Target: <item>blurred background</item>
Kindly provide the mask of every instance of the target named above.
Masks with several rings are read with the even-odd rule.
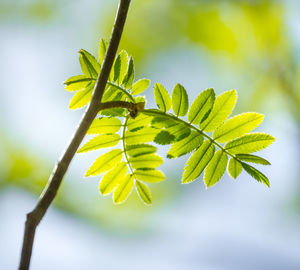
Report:
[[[234,88],[239,92],[239,99],[234,114],[244,111],[259,111],[266,115],[261,129],[275,136],[278,140],[261,155],[271,161],[272,166],[260,168],[270,178],[271,190],[243,173],[236,181],[226,176],[213,188],[206,190],[201,178],[189,185],[180,185],[180,178],[187,157],[166,161],[162,168],[167,176],[167,181],[152,186],[153,206],[148,208],[133,194],[123,206],[114,206],[110,197],[101,197],[98,192],[99,177],[83,178],[84,172],[99,153],[75,156],[57,198],[38,228],[34,246],[31,269],[213,269],[300,269],[300,36],[300,2],[296,0],[256,0],[225,1],[217,0],[133,0],[121,45],[135,58],[137,78],[147,77],[166,86],[170,93],[177,81],[185,86],[189,94],[190,102],[205,88],[214,87],[217,93]],[[83,110],[70,111],[67,106],[72,95],[63,89],[63,80],[80,73],[77,51],[83,48],[96,54],[100,37],[109,38],[118,1],[68,0],[0,0],[0,80],[0,269],[17,269],[26,213],[32,209],[50,174],[55,162],[63,151],[81,117]],[[152,88],[146,91],[148,109],[154,106]],[[160,153],[165,156],[167,148],[163,147]]]

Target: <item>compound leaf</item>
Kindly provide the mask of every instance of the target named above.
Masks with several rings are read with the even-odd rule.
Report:
[[[242,171],[242,166],[241,162],[240,162],[234,158],[232,158],[229,160],[228,169],[228,173],[231,177],[235,179],[239,176]]]
[[[160,84],[156,83],[154,87],[154,94],[156,103],[158,107],[161,111],[165,112],[169,110],[170,110],[171,106],[171,99],[169,94],[165,88]]]
[[[187,162],[184,171],[182,179],[182,183],[188,183],[193,181],[200,175],[214,155],[215,149],[215,147],[210,140],[206,140],[192,155]]]
[[[72,98],[69,105],[69,108],[73,110],[81,108],[88,104],[90,101],[92,96],[94,84],[90,84],[86,89],[82,90],[76,92]]]
[[[137,144],[135,145],[130,145],[126,146],[126,153],[131,157],[138,157],[144,155],[155,153],[157,149],[156,147],[148,144]]]
[[[208,164],[204,172],[204,182],[207,188],[212,186],[216,184],[221,178],[225,172],[227,165],[228,158],[226,153],[222,150],[220,148],[215,154],[211,160]]]
[[[236,103],[237,98],[237,94],[235,90],[231,90],[223,93],[217,97],[214,103],[214,105],[211,111],[206,119],[201,123],[200,124],[200,128],[205,131],[208,132],[214,131],[217,128],[229,117]]]
[[[85,89],[93,79],[89,78],[84,75],[76,75],[78,76],[73,76],[68,79],[64,82],[66,90],[72,92]]]
[[[82,49],[79,52],[79,59],[82,71],[87,77],[94,78],[96,79],[98,76],[99,71],[100,73],[100,65],[94,56],[92,55],[88,52]]]
[[[149,125],[152,119],[152,117],[147,115],[141,114],[139,114],[135,119],[131,118],[127,121],[127,129],[131,131],[134,130],[138,128],[150,126]]]
[[[274,137],[266,133],[250,133],[231,141],[226,144],[225,145],[225,149],[229,151],[230,153],[237,154],[241,153],[245,154],[254,152],[259,151],[267,147],[273,143],[275,139]]]
[[[189,110],[188,117],[188,121],[193,124],[199,125],[202,120],[206,114],[207,115],[210,112],[213,106],[215,99],[215,93],[213,89],[209,88],[199,94],[192,104]]]
[[[105,148],[114,146],[118,144],[121,138],[120,137],[118,134],[106,134],[104,135],[100,135],[93,138],[88,142],[81,147],[77,152],[78,153],[84,153],[90,151],[96,150],[101,148]]]
[[[113,200],[115,204],[120,204],[126,201],[127,198],[129,197],[130,193],[132,190],[134,182],[134,179],[132,175],[127,174],[122,180],[119,184],[115,190],[113,194]]]
[[[176,116],[185,116],[188,111],[188,105],[189,107],[188,100],[188,96],[186,91],[184,87],[180,84],[176,84],[173,90],[172,95],[172,105],[173,111]]]
[[[147,205],[151,205],[152,203],[152,198],[151,193],[149,187],[145,184],[137,180],[135,182],[136,189],[139,196],[143,202]]]
[[[153,140],[159,131],[153,128],[149,127],[146,127],[144,128],[134,132],[130,131],[126,131],[125,136],[125,140],[126,144],[130,145],[134,144],[138,144],[148,142],[154,141]]]
[[[96,160],[92,165],[87,171],[85,175],[86,176],[95,176],[107,171],[111,169],[121,161],[122,157],[122,151],[118,149],[116,149],[109,151],[109,152],[102,155],[98,158]]]
[[[117,164],[113,169],[109,171],[103,176],[99,185],[99,191],[100,191],[102,195],[107,195],[111,193],[117,186],[122,180],[125,176],[127,172],[127,167],[125,162],[120,162],[122,163]]]
[[[249,112],[251,113],[245,113],[235,116],[228,120],[213,132],[213,138],[217,141],[221,143],[224,143],[241,136],[252,131],[254,129],[263,122],[264,115],[259,113]]]
[[[132,85],[131,92],[132,95],[137,95],[143,92],[148,88],[150,84],[150,80],[146,79],[141,79],[137,81]]]
[[[201,136],[198,132],[192,131],[189,136],[178,142],[173,143],[168,153],[167,157],[170,158],[176,158],[191,152],[197,148],[202,144],[203,140],[203,136]]]
[[[153,154],[147,154],[149,155],[144,155],[136,157],[129,158],[129,163],[131,164],[132,168],[136,169],[147,168],[147,169],[151,168],[156,168],[160,166],[163,162],[163,160],[159,155]]]
[[[270,184],[268,178],[263,174],[259,171],[253,167],[243,162],[242,161],[242,166],[249,175],[250,175],[259,182],[263,183],[267,186],[270,187]]]

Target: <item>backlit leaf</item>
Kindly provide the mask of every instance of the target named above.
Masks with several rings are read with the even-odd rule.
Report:
[[[114,149],[109,152],[102,155],[97,159],[87,171],[85,175],[86,176],[95,176],[100,174],[109,170],[119,163],[121,161],[122,157],[122,151],[118,149]]]
[[[261,114],[251,112],[253,113],[244,113],[236,116],[228,120],[222,125],[214,131],[213,136],[213,138],[217,141],[221,143],[224,143],[241,136],[252,131],[254,129],[263,121],[264,116]]]
[[[98,118],[93,121],[87,133],[88,134],[105,134],[114,133],[119,131],[122,125],[122,123],[119,119],[112,117],[110,118]]]
[[[129,197],[130,193],[132,190],[134,182],[134,179],[132,175],[127,174],[122,180],[115,190],[113,194],[113,200],[115,204],[120,204],[126,201],[127,198]]]
[[[176,116],[185,116],[188,111],[188,107],[189,105],[188,101],[188,97],[187,93],[185,89],[181,84],[177,84],[174,88],[172,94],[172,105],[173,111]]]
[[[156,83],[154,87],[154,94],[156,103],[158,107],[161,111],[165,112],[169,110],[170,110],[171,106],[171,99],[169,94],[165,88],[160,84]]]
[[[143,156],[129,158],[129,161],[132,167],[132,168],[136,169],[145,168],[156,168],[160,166],[163,162],[163,160],[159,155],[153,154],[149,154],[147,155],[141,155]]]
[[[233,158],[232,157],[229,161],[228,168],[228,174],[235,179],[239,176],[242,171],[242,166],[241,162],[240,162],[237,160]]]
[[[127,172],[127,167],[125,162],[120,162],[122,163],[117,164],[113,169],[109,171],[103,176],[99,185],[99,191],[100,191],[102,195],[107,195],[111,193],[123,179],[125,176]]]
[[[215,147],[210,140],[206,140],[192,155],[187,162],[185,167],[184,170],[182,181],[182,183],[188,183],[193,181],[200,175],[214,155],[215,149]]]
[[[118,55],[114,64],[113,75],[114,75],[113,80],[119,84],[121,84],[122,83],[127,72],[128,66],[128,56],[126,51],[122,50]]]
[[[243,153],[244,154],[251,153],[262,150],[263,149],[267,147],[273,143],[275,139],[274,137],[266,133],[250,133],[231,141],[226,144],[225,145],[225,149],[229,151],[230,153],[237,154]]]
[[[270,162],[265,159],[255,155],[247,154],[237,154],[236,157],[241,160],[252,163],[260,164],[265,165],[271,165]]]
[[[114,146],[118,144],[121,138],[120,137],[118,134],[107,134],[105,135],[100,135],[93,138],[88,142],[81,147],[77,152],[78,153],[84,153],[89,151],[96,150],[101,148],[105,148]]]
[[[142,170],[136,169],[134,173],[135,177],[139,180],[147,182],[154,183],[160,182],[165,180],[165,176],[161,171],[155,170]]]
[[[221,125],[230,115],[236,103],[237,98],[237,94],[235,90],[231,90],[223,93],[217,97],[214,103],[214,105],[211,111],[206,120],[201,123],[200,124],[200,129],[205,130],[203,131],[209,132],[213,131]]]
[[[134,62],[132,57],[131,56],[129,61],[128,68],[128,69],[123,81],[122,84],[126,89],[130,89],[132,86],[134,79],[134,73],[135,75],[134,66]]]
[[[99,60],[100,64],[102,64],[105,57],[105,54],[107,50],[108,44],[104,39],[102,39],[100,40],[99,49]]]
[[[150,122],[151,122],[152,118],[153,117],[142,114],[139,114],[135,119],[131,118],[127,121],[127,129],[129,130],[133,130],[140,127],[145,127],[149,126]]]
[[[127,131],[126,130],[125,139],[126,144],[130,145],[134,144],[138,144],[147,142],[151,142],[159,131],[155,129],[149,127],[145,127],[145,128],[139,130],[135,132]]]
[[[226,153],[224,151],[220,149],[215,154],[208,164],[204,172],[204,182],[206,186],[206,187],[210,187],[216,184],[221,178],[225,172],[227,165],[228,158]]]
[[[92,55],[88,52],[82,49],[79,52],[79,59],[82,71],[87,77],[94,78],[96,79],[98,76],[99,71],[100,73],[100,65],[94,56]]]
[[[270,184],[268,178],[263,174],[259,171],[253,167],[243,162],[242,161],[242,166],[248,174],[249,174],[259,182],[263,183],[267,186],[270,187]]]
[[[170,144],[175,140],[175,136],[171,134],[167,131],[165,130],[163,130],[159,132],[154,139],[154,142],[161,145],[166,145]]]
[[[87,77],[84,75],[76,75],[78,76],[73,76],[68,79],[64,82],[66,90],[71,92],[85,89],[88,86],[92,79]]]
[[[94,84],[90,84],[86,89],[82,90],[76,92],[72,98],[69,105],[69,108],[73,110],[78,109],[83,107],[89,103],[92,97],[93,90]]]
[[[145,184],[137,180],[135,182],[136,189],[139,196],[144,203],[148,205],[151,205],[152,201],[152,198],[151,193],[149,187]]]
[[[133,95],[137,95],[143,92],[148,88],[150,84],[150,80],[146,79],[141,79],[139,80],[133,84],[133,85],[131,89],[131,94]]]
[[[148,144],[139,144],[135,145],[130,145],[126,146],[126,150],[127,154],[131,157],[138,157],[144,155],[155,153],[157,149],[156,147]]]
[[[213,89],[209,88],[199,94],[192,104],[189,110],[188,117],[188,121],[193,124],[199,125],[204,116],[211,111],[212,108],[215,100],[215,93]]]

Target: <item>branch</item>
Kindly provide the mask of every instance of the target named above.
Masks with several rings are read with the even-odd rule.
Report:
[[[60,159],[55,166],[46,186],[43,191],[36,206],[31,212],[27,214],[21,257],[19,268],[21,270],[25,270],[29,269],[32,251],[32,248],[36,229],[56,195],[65,174],[74,156],[86,133],[89,127],[99,111],[99,104],[101,101],[110,72],[117,52],[130,4],[130,0],[120,0],[120,1],[113,30],[109,44],[101,70],[95,86],[91,101],[78,126],[67,148]]]

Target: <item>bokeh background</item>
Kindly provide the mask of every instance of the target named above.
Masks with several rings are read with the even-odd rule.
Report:
[[[180,82],[187,88],[191,102],[204,88],[213,87],[217,93],[234,88],[239,92],[239,101],[234,113],[256,110],[267,115],[261,128],[278,139],[270,148],[261,154],[273,164],[262,169],[272,182],[270,190],[244,173],[235,181],[226,176],[213,188],[206,190],[201,178],[189,185],[180,185],[180,177],[187,157],[166,161],[162,168],[167,176],[167,181],[152,186],[153,206],[147,207],[134,195],[122,206],[113,205],[110,197],[101,197],[98,193],[99,177],[85,179],[82,175],[98,154],[77,155],[73,161],[54,204],[48,212],[38,229],[32,260],[31,269],[213,269],[300,269],[300,28],[300,2],[296,0],[229,1],[213,0],[133,0],[121,45],[135,58],[137,77],[146,77],[165,85],[170,92],[175,83]],[[69,110],[68,105],[71,95],[63,89],[63,80],[80,72],[77,52],[81,47],[96,54],[100,37],[109,38],[118,1],[92,0],[0,0],[0,244],[0,269],[17,269],[26,213],[31,210],[48,178],[54,164],[66,146],[83,112]],[[152,88],[146,91],[149,107],[154,106]],[[162,148],[161,154],[166,155],[167,148]]]

